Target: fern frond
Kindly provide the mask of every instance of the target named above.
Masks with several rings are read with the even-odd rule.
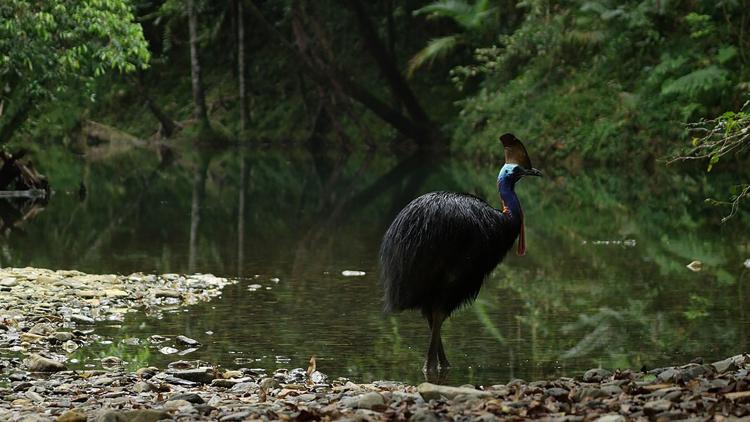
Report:
[[[728,72],[714,65],[694,71],[674,80],[669,81],[662,86],[661,94],[666,95],[674,94],[681,95],[686,95],[691,97],[701,93],[707,91],[723,86],[728,82]]]
[[[414,11],[412,15],[428,15],[428,18],[448,18],[454,21],[465,29],[474,29],[479,27],[487,16],[494,11],[494,8],[490,8],[488,0],[481,0],[473,5],[463,0],[439,0]]]
[[[462,36],[454,34],[430,40],[427,45],[410,59],[407,70],[407,75],[410,79],[415,71],[426,63],[429,64],[433,63],[436,58],[443,57],[448,53],[453,50],[456,46],[462,42]]]

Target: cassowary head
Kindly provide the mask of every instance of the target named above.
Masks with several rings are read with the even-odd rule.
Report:
[[[498,181],[503,181],[508,182],[513,185],[524,176],[542,176],[542,172],[532,166],[530,159],[526,150],[522,143],[513,134],[507,133],[499,137],[504,147],[505,163],[498,177]]]

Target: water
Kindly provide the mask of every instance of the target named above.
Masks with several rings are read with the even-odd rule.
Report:
[[[474,193],[497,205],[493,182],[499,165],[481,165],[457,159],[425,157],[400,161],[392,155],[315,156],[303,151],[248,150],[215,153],[208,161],[192,148],[183,148],[171,164],[162,164],[151,151],[133,151],[84,159],[52,149],[39,158],[38,166],[49,175],[57,193],[43,209],[37,208],[24,220],[6,218],[0,257],[2,265],[76,269],[92,273],[169,272],[208,272],[242,280],[213,302],[168,311],[161,320],[133,312],[123,323],[98,325],[101,343],[73,354],[80,367],[98,366],[97,358],[117,354],[135,366],[164,365],[179,358],[198,359],[226,367],[306,367],[311,355],[316,357],[319,371],[361,382],[384,378],[418,383],[428,340],[427,325],[417,313],[382,315],[376,256],[381,235],[400,208],[416,195],[434,190],[458,190]],[[527,222],[527,257],[510,254],[485,284],[476,304],[455,314],[444,327],[444,344],[453,367],[448,382],[484,384],[578,374],[589,367],[636,368],[687,362],[699,356],[709,360],[748,351],[750,272],[743,264],[750,256],[747,214],[719,225],[723,210],[704,204],[704,197],[726,198],[730,183],[740,176],[664,171],[654,174],[597,169],[573,170],[540,164],[548,178],[523,180],[518,187]],[[158,353],[159,347],[176,345],[172,339],[159,345],[147,342],[149,335],[182,335],[197,339],[204,345],[185,357]],[[685,267],[693,260],[703,261],[703,270],[695,273]],[[86,199],[79,198],[79,182],[86,185]],[[127,345],[127,338],[139,338],[139,345]],[[365,272],[361,275],[342,275],[344,271]]]

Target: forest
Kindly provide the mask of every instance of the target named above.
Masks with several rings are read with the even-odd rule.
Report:
[[[411,199],[432,189],[469,192],[498,207],[496,177],[504,155],[498,136],[510,131],[523,141],[545,179],[522,182],[519,189],[528,223],[528,257],[509,257],[487,281],[475,305],[448,323],[446,337],[458,358],[457,384],[491,382],[498,378],[564,376],[593,366],[641,368],[747,352],[750,342],[748,316],[750,195],[750,9],[745,0],[316,0],[2,0],[0,14],[0,191],[42,190],[44,198],[0,199],[0,266],[74,269],[94,273],[211,273],[244,281],[228,288],[224,300],[195,306],[202,316],[175,312],[157,320],[140,314],[101,331],[103,338],[139,336],[143,339],[177,329],[206,343],[193,356],[227,366],[252,353],[257,365],[273,371],[279,362],[305,366],[313,354],[336,375],[373,379],[417,380],[426,333],[419,315],[382,316],[377,274],[377,247],[392,217]],[[170,359],[145,340],[135,345],[102,342],[74,353],[81,362],[116,354],[132,364],[167,364]]]
[[[141,139],[157,141],[181,138],[205,138],[214,143],[229,141],[245,144],[301,144],[312,141],[327,148],[386,148],[410,145],[445,148],[478,159],[498,159],[497,135],[509,127],[523,139],[532,139],[538,156],[572,163],[578,161],[616,162],[623,158],[647,165],[675,154],[696,155],[715,161],[729,151],[713,143],[715,136],[730,139],[737,149],[746,145],[748,74],[748,11],[742,1],[514,1],[297,1],[63,1],[50,4],[13,0],[1,5],[0,64],[3,88],[0,98],[0,138],[3,143],[51,142],[85,129],[88,121],[102,123]],[[692,123],[704,129],[722,128],[707,139],[685,127]]]

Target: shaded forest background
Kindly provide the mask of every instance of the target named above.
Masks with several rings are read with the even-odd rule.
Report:
[[[188,126],[196,116],[191,87],[191,60],[188,3],[192,4],[196,22],[195,38],[209,119],[230,134],[238,134],[241,112],[248,113],[247,139],[272,142],[305,140],[316,131],[334,141],[366,143],[385,130],[405,136],[436,133],[433,139],[411,139],[418,142],[450,142],[458,149],[475,155],[491,151],[498,132],[512,129],[554,155],[576,151],[588,158],[616,158],[625,151],[659,155],[685,137],[681,123],[740,109],[750,89],[748,74],[748,12],[742,1],[573,1],[559,2],[537,1],[325,1],[164,1],[104,2],[102,7],[131,7],[135,26],[141,28],[149,52],[125,50],[125,41],[138,45],[137,31],[115,38],[117,28],[102,22],[102,40],[81,39],[99,48],[118,42],[118,52],[144,70],[118,65],[116,72],[95,71],[86,88],[74,84],[34,103],[23,136],[67,133],[85,118],[100,120],[143,138],[154,137],[160,120],[149,107],[153,105],[174,121]],[[244,71],[246,110],[240,104],[239,69]],[[2,99],[7,109],[15,106],[7,85]],[[28,73],[17,76],[3,67],[6,86],[14,77],[29,77]],[[6,49],[32,48],[16,41]],[[415,132],[408,131],[428,122],[431,128]]]
[[[511,130],[531,144],[536,158],[555,159],[574,169],[591,162],[612,163],[630,162],[652,168],[657,160],[679,154],[710,160],[712,166],[724,155],[747,146],[749,118],[743,107],[750,89],[749,11],[743,1],[593,1],[385,0],[369,2],[358,0],[294,1],[114,0],[33,5],[14,0],[0,7],[4,23],[0,27],[1,73],[4,87],[0,94],[0,141],[40,145],[61,140],[75,147],[85,136],[107,138],[129,135],[140,141],[202,140],[215,144],[227,143],[303,145],[318,149],[438,147],[481,160],[498,160],[497,135]],[[697,122],[697,135],[685,129],[689,122]]]

